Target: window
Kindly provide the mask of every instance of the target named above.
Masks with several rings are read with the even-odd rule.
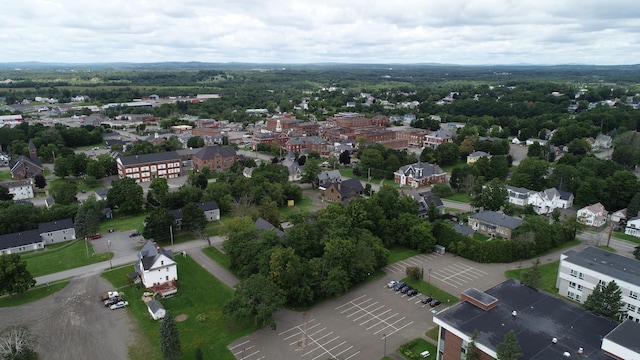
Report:
[[[567,296],[570,299],[574,300],[576,298],[576,294],[574,292],[568,291]]]
[[[574,282],[569,282],[569,287],[572,288],[576,288],[576,283]]]
[[[637,307],[631,304],[627,304],[627,310],[631,312],[635,312]]]
[[[606,285],[606,282],[602,280],[599,280],[598,282],[598,286],[599,285],[603,287]]]
[[[161,261],[161,265],[164,265],[164,261]]]
[[[578,285],[577,288],[578,291],[582,291],[583,289],[583,285]]]
[[[634,299],[638,299],[638,294],[639,296],[638,292],[630,291],[630,298]]]
[[[570,269],[570,274],[571,276],[576,277],[578,276],[578,272],[577,271],[572,269],[571,271]]]
[[[584,274],[580,272],[578,275],[579,280],[580,279],[584,279]]]
[[[576,294],[576,299],[574,299],[578,302],[581,302],[582,295]]]

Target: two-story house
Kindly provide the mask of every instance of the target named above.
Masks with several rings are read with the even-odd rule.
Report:
[[[217,202],[212,200],[213,201],[202,202],[197,204],[198,208],[200,208],[204,213],[207,222],[215,221],[220,220],[220,210],[218,206]],[[183,217],[182,209],[178,209],[174,210],[170,210],[170,212],[174,217],[176,226],[174,230],[181,230],[182,221]]]
[[[570,208],[573,204],[574,197],[572,193],[556,189],[557,188],[552,188],[542,191],[532,193],[529,197],[528,204],[533,206],[535,212],[540,215],[549,214],[556,209],[565,209]]]
[[[419,162],[413,164],[402,166],[399,170],[394,173],[394,181],[401,186],[409,186],[413,188],[417,188],[431,184],[442,182],[446,182],[446,174],[438,165]]]
[[[182,175],[181,164],[181,157],[174,151],[165,152],[126,156],[119,156],[116,161],[119,178],[123,178],[128,177],[134,179],[137,183],[144,182],[148,182],[155,178],[165,178],[169,179],[178,177]]]
[[[578,302],[584,302],[599,284],[603,286],[612,281],[616,283],[622,293],[622,301],[624,305],[625,317],[640,323],[640,261],[595,247],[590,246],[579,251],[569,250],[561,255],[556,284],[560,295]]]
[[[495,236],[507,239],[511,239],[514,230],[522,224],[522,220],[518,218],[506,215],[507,214],[486,210],[470,215],[468,219],[469,226],[473,228],[473,230],[488,236],[494,237]]]
[[[18,180],[20,181],[15,181],[3,183],[0,184],[8,189],[10,194],[13,194],[13,201],[20,200],[30,199],[34,197],[34,190],[31,181],[25,180]]]
[[[339,170],[331,170],[327,171],[324,171],[317,175],[317,180],[316,178],[318,188],[321,190],[325,190],[328,185],[334,182],[341,180],[342,178],[340,173]]]
[[[167,284],[172,284],[178,279],[177,266],[174,256],[171,250],[166,250],[155,243],[151,241],[147,241],[143,247],[137,255],[138,260],[134,265],[135,270],[142,284],[148,289],[153,288],[157,290],[161,289],[165,289],[163,296],[168,295],[171,289],[162,285]],[[174,285],[173,290],[176,290]]]
[[[507,191],[508,195],[507,199],[509,203],[523,207],[528,205],[530,196],[533,194],[533,191],[523,188],[508,185],[504,187]]]
[[[453,134],[447,130],[441,129],[425,135],[423,146],[425,147],[436,148],[440,145],[444,143],[451,142],[453,141]]]
[[[364,188],[361,182],[355,178],[351,178],[353,179],[340,180],[329,183],[326,187],[322,192],[322,197],[330,201],[339,202],[347,202],[355,199],[363,195]]]
[[[60,220],[43,223],[40,223],[38,226],[39,233],[46,244],[50,244],[62,242],[76,239],[75,230],[74,225],[71,219],[67,218],[67,219]]]
[[[606,223],[608,213],[605,208],[600,202],[595,204],[589,205],[578,210],[577,215],[578,221],[586,225],[596,227],[600,227]]]
[[[479,159],[484,158],[490,158],[491,156],[487,153],[483,151],[475,151],[467,156],[467,164],[472,164],[478,161]]]
[[[625,228],[625,234],[640,238],[640,217],[633,217],[627,221]]]

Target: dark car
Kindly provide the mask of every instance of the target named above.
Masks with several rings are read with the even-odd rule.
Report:
[[[424,304],[429,304],[432,300],[433,302],[433,298],[429,296],[424,296],[423,298],[422,296],[421,302]]]
[[[139,233],[137,230],[135,231],[131,233],[130,233],[129,237],[136,237],[140,234]]]
[[[440,300],[434,299],[435,300],[431,301],[430,305],[431,307],[435,307],[441,304],[442,302]]]
[[[394,286],[394,290],[396,291],[400,291],[405,285],[406,287],[406,283],[401,281],[399,282]]]
[[[407,295],[410,296],[414,296],[419,294],[419,291],[416,289],[412,289],[408,291],[407,290]]]
[[[408,291],[413,289],[412,287],[407,285],[408,286],[404,286],[400,291],[401,293],[406,294]]]

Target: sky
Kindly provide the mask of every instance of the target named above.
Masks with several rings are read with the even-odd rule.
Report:
[[[640,63],[640,6],[636,0],[619,0],[612,2],[600,0],[376,0],[152,0],[6,0],[0,12],[0,62],[38,61],[43,62],[84,63],[130,62],[139,63],[177,61],[272,63],[290,64],[321,63],[412,64],[419,63],[438,63],[470,65],[517,64],[578,64],[615,65]]]

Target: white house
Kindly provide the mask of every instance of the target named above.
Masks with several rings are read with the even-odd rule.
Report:
[[[533,191],[523,188],[515,187],[506,185],[505,188],[508,194],[508,201],[514,205],[523,206],[523,207],[529,204],[529,198],[533,193]]]
[[[163,306],[158,300],[152,299],[147,304],[148,310],[154,320],[158,320],[164,318],[166,314],[166,310]]]
[[[9,155],[3,152],[0,152],[0,166],[8,166],[9,164],[10,159],[11,159]]]
[[[625,234],[640,238],[640,217],[634,217],[630,219],[627,222],[625,229]]]
[[[177,269],[177,265],[172,252],[161,247],[151,241],[147,241],[138,254],[138,262],[133,266],[141,281],[146,288],[155,288],[167,283],[174,283],[178,278]]]
[[[618,224],[622,221],[627,219],[627,210],[626,208],[617,211],[611,214],[610,218],[613,223],[617,223]]]
[[[577,215],[578,221],[586,225],[596,227],[600,227],[606,223],[608,213],[604,207],[601,203],[597,203],[585,207],[577,211]]]
[[[555,187],[529,195],[528,204],[532,205],[537,214],[543,215],[551,213],[557,208],[565,209],[570,208],[573,204],[574,197],[572,193],[564,191],[558,190]]]
[[[41,249],[45,246],[44,242],[41,237],[38,230],[34,229],[16,233],[0,235],[0,255],[17,253]]]
[[[21,200],[30,199],[34,197],[34,193],[33,186],[29,180],[23,180],[19,181],[15,181],[0,184],[8,189],[10,194],[13,194],[13,200]]]
[[[209,201],[196,204],[204,213],[207,222],[215,221],[220,220],[220,211],[217,202],[213,201]],[[181,228],[183,216],[182,209],[177,209],[175,210],[170,210],[174,217],[175,218],[176,230],[180,230]]]
[[[40,223],[38,226],[38,230],[41,237],[45,244],[50,244],[62,242],[76,239],[76,237],[74,225],[71,219],[67,218],[62,220],[53,221],[45,223]]]

